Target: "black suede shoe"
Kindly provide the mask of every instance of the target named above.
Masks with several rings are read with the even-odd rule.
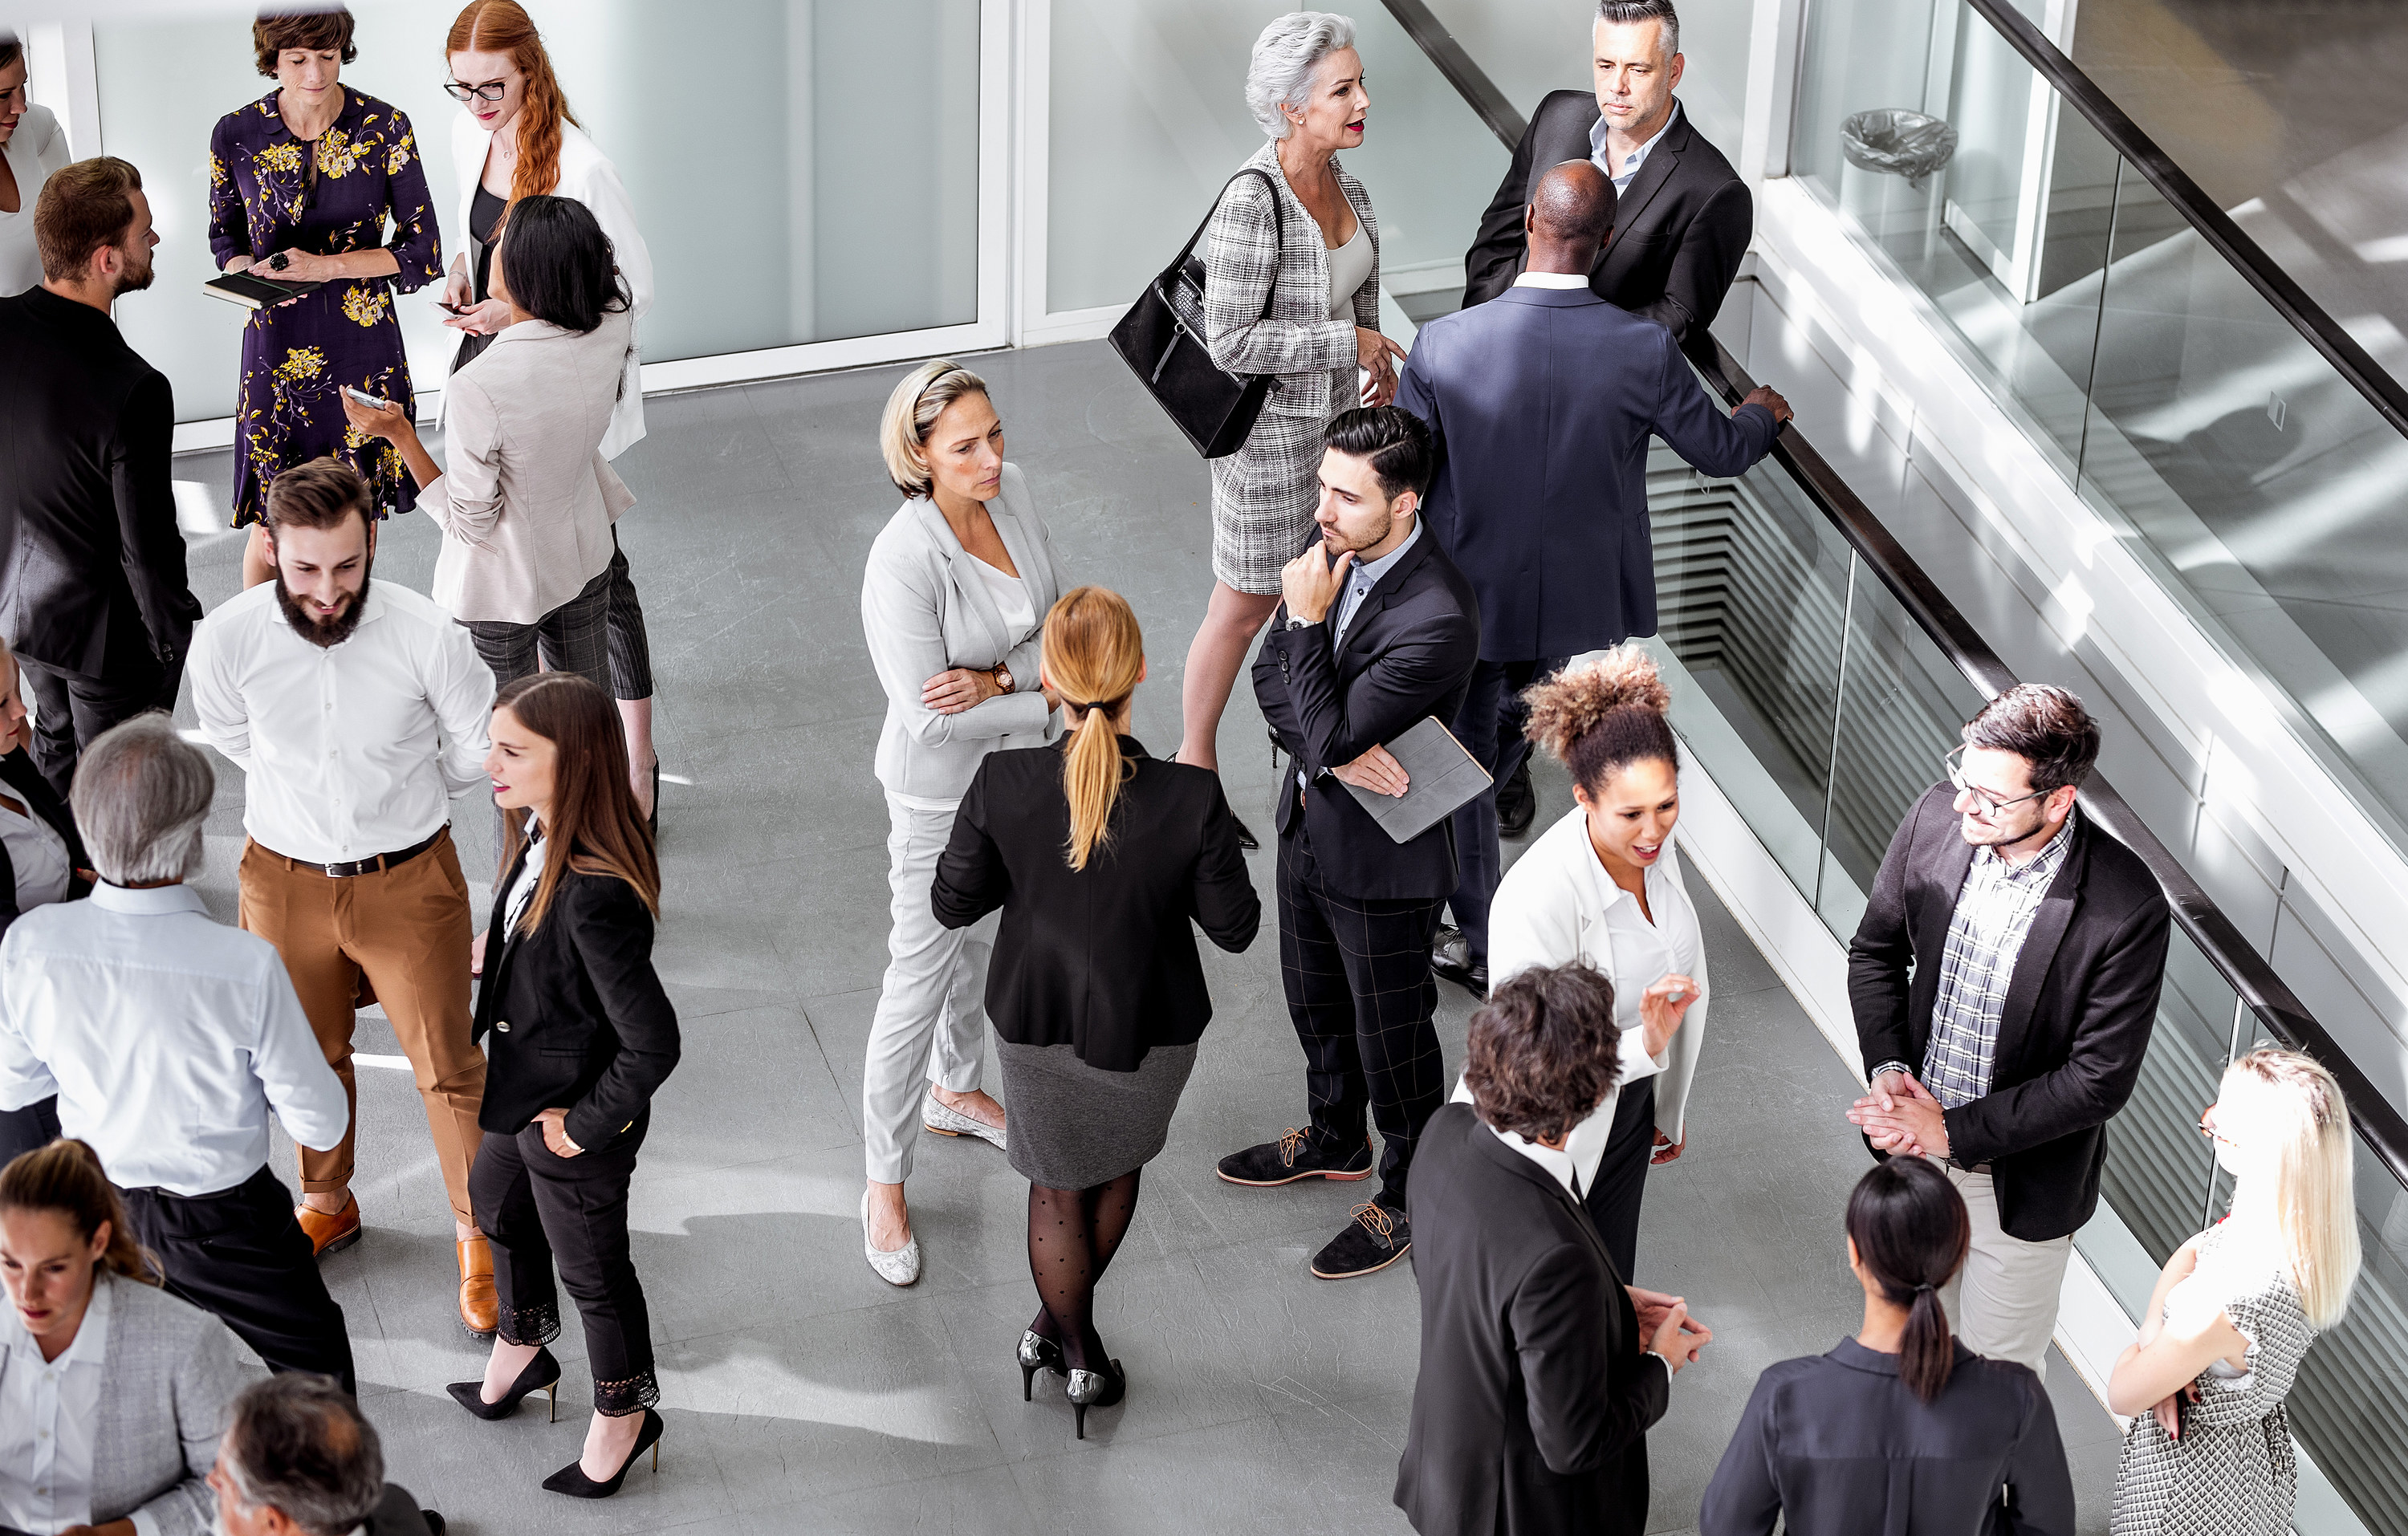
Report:
[[[1354,1221],[1318,1253],[1312,1264],[1312,1273],[1318,1278],[1336,1280],[1359,1277],[1383,1270],[1406,1256],[1411,1246],[1411,1226],[1403,1210],[1369,1201],[1353,1209]]]
[[[1469,990],[1476,998],[1485,999],[1488,993],[1488,971],[1484,960],[1475,961],[1471,958],[1468,941],[1457,928],[1441,927],[1433,947],[1431,962],[1432,974]]]
[[[1519,838],[1528,830],[1535,819],[1538,809],[1538,797],[1530,777],[1529,759],[1526,754],[1512,776],[1497,787],[1496,807],[1500,836],[1507,838]]]
[[[1375,1165],[1369,1139],[1340,1157],[1314,1149],[1306,1131],[1290,1127],[1280,1139],[1234,1153],[1219,1160],[1216,1170],[1219,1178],[1232,1184],[1261,1187],[1278,1186],[1315,1176],[1338,1182],[1354,1182],[1369,1177]]]

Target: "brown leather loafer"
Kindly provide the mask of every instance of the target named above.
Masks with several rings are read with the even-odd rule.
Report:
[[[305,1205],[295,1206],[295,1216],[304,1232],[311,1241],[315,1256],[322,1259],[329,1254],[340,1251],[359,1242],[363,1232],[361,1213],[355,1197],[349,1197],[342,1210],[332,1213],[320,1213]]]
[[[466,1332],[478,1340],[490,1339],[497,1328],[498,1306],[490,1245],[482,1236],[456,1242],[457,1257],[461,1279],[458,1301],[460,1318]]]

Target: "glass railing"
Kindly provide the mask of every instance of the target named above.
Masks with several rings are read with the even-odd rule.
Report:
[[[2362,344],[2392,333],[2380,316],[2360,323],[2363,338],[2316,307],[2254,241],[2258,209],[2218,209],[2005,0],[1814,0],[1807,14],[1791,172],[1851,219],[1879,260],[1925,296],[1960,358],[2022,422],[2071,485],[2117,530],[2240,668],[2271,685],[2301,737],[2408,854],[2408,393]]]

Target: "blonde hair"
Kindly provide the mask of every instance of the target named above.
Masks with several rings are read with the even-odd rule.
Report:
[[[1144,666],[1141,630],[1127,601],[1113,590],[1088,584],[1065,595],[1052,607],[1043,628],[1041,656],[1046,678],[1062,699],[1064,711],[1080,712],[1064,750],[1064,785],[1071,814],[1067,854],[1069,868],[1082,870],[1110,839],[1110,820],[1121,784],[1135,774],[1135,763],[1123,758],[1113,720],[1133,692]]]
[[[2339,1084],[2329,1070],[2301,1053],[2263,1047],[2241,1056],[2227,1069],[2220,1088],[2219,1104],[2242,1107],[2242,1125],[2274,1147],[2262,1173],[2274,1181],[2271,1205],[2281,1235],[2287,1266],[2309,1322],[2323,1331],[2342,1319],[2362,1261],[2354,1199],[2354,1150],[2348,1110]]]
[[[989,394],[984,380],[951,359],[936,358],[924,364],[899,380],[882,410],[879,442],[892,482],[907,496],[928,495],[934,481],[923,452],[928,435],[943,409],[966,395]]]

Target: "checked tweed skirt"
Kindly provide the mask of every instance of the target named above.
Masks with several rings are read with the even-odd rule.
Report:
[[[1262,596],[1281,592],[1281,569],[1316,539],[1315,521],[1326,417],[1277,414],[1266,409],[1240,452],[1211,461],[1213,528],[1212,566],[1216,578],[1236,591]],[[1354,399],[1358,375],[1353,364],[1332,373],[1331,399],[1344,403]]]

